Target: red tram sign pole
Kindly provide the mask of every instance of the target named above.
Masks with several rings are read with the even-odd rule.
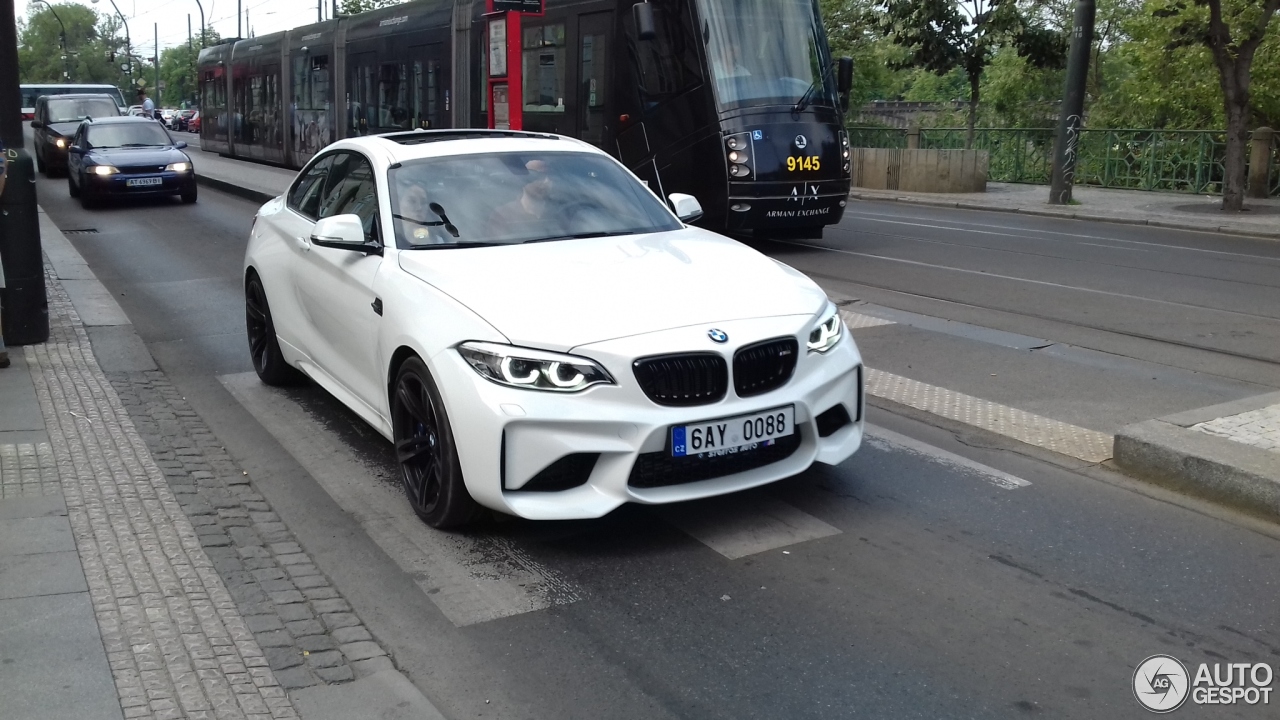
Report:
[[[488,128],[493,129],[523,130],[522,16],[526,15],[541,16],[545,14],[544,0],[486,0],[488,40]]]

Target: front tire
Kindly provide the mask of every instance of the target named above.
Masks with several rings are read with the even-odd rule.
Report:
[[[402,480],[410,505],[418,516],[430,526],[441,529],[456,528],[473,523],[483,516],[484,510],[470,495],[465,486],[453,434],[441,396],[427,368],[419,358],[411,357],[402,364],[397,374],[391,399],[393,433],[397,458],[400,463]]]
[[[75,182],[73,173],[68,172],[68,176],[67,178],[69,195],[73,198],[78,198],[82,195],[80,188]]]
[[[183,190],[180,195],[181,201],[185,204],[193,204],[197,202],[197,189],[193,182],[189,189]]]
[[[298,384],[303,379],[303,375],[284,360],[275,331],[273,322],[263,286],[259,277],[251,275],[246,285],[246,328],[251,358],[255,371],[263,383],[272,386],[286,386]]]

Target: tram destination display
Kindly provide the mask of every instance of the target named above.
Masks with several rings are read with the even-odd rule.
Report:
[[[505,12],[507,11],[540,14],[544,13],[544,0],[493,0],[493,8],[494,12]]]

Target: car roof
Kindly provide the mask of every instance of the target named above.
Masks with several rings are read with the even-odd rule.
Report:
[[[96,125],[109,124],[143,123],[147,123],[164,126],[154,119],[137,116],[129,116],[110,116],[91,119],[92,124]]]
[[[344,139],[330,147],[335,150],[344,148],[361,150],[384,157],[390,164],[421,159],[466,154],[477,154],[499,152],[585,152],[610,157],[594,146],[574,138],[554,134],[504,130],[468,129],[420,130]]]
[[[107,99],[114,103],[116,98],[106,93],[73,93],[69,94],[49,95],[39,96],[39,99],[55,100],[72,99],[70,100],[81,99]]]

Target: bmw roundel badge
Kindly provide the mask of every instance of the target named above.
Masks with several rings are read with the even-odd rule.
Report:
[[[728,335],[724,332],[718,329],[712,329],[707,332],[710,339],[717,343],[722,344],[728,342]]]

